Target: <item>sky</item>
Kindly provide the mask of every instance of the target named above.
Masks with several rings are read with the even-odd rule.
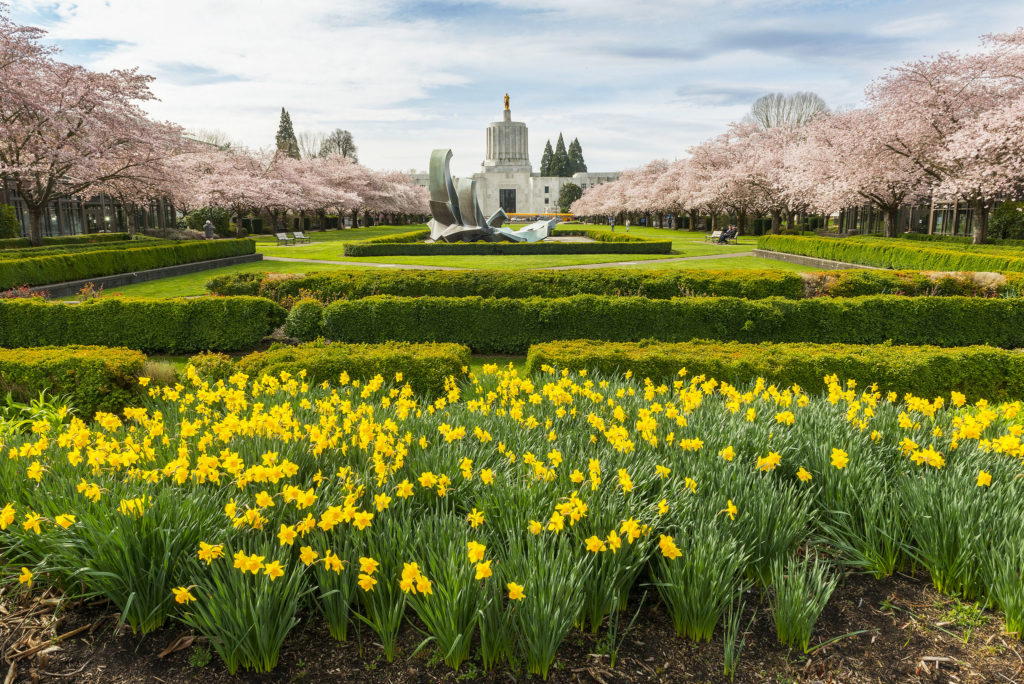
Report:
[[[219,0],[78,0],[74,1],[10,0],[11,19],[43,28],[67,61],[102,70],[136,67],[156,78],[151,86],[159,101],[146,104],[151,115],[194,129],[220,129],[236,142],[253,147],[272,146],[282,106],[288,109],[296,131],[351,130],[362,163],[377,169],[424,170],[432,148],[451,147],[455,174],[477,172],[484,157],[486,124],[501,119],[504,93],[510,94],[513,119],[529,125],[530,158],[536,170],[546,140],[579,138],[590,171],[619,171],[657,158],[682,159],[689,147],[724,131],[728,123],[740,119],[758,96],[772,92],[815,91],[834,109],[859,106],[866,85],[890,66],[945,50],[975,50],[980,35],[1024,26],[1024,2],[1009,0],[971,2],[939,0],[763,1],[753,0]]]

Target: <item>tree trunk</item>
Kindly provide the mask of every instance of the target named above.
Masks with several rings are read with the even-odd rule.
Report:
[[[42,245],[42,208],[37,206],[29,206],[30,240],[32,245],[37,247]]]
[[[795,213],[790,211],[787,215],[787,230],[792,231],[795,229],[795,225],[794,221],[795,217]]]
[[[883,233],[885,237],[893,238],[898,236],[898,219],[899,207],[884,209],[883,218]]]
[[[781,212],[777,211],[771,211],[771,234],[776,235],[780,234],[781,224]]]
[[[987,241],[988,223],[988,217],[987,208],[982,200],[973,200],[970,204],[973,210],[972,224],[973,232],[972,244],[983,244]]]

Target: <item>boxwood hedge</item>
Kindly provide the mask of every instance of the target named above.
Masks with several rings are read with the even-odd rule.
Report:
[[[0,349],[0,392],[11,394],[21,400],[30,399],[43,390],[52,395],[65,396],[82,417],[87,419],[97,411],[117,412],[139,398],[138,378],[147,358],[141,352],[128,349],[96,346],[65,346],[33,348]]]
[[[235,240],[197,241],[151,244],[145,243],[127,248],[52,253],[2,261],[0,268],[0,290],[25,285],[44,285],[68,281],[143,270],[194,262],[255,253],[255,242],[250,239]]]
[[[228,351],[251,349],[284,321],[287,312],[273,301],[252,297],[217,297],[193,299],[149,299],[103,298],[76,304],[43,301],[36,299],[0,299],[0,347],[34,347],[56,345],[88,345],[121,346],[148,352],[187,353],[205,350]]]
[[[472,255],[539,255],[562,254],[667,254],[671,252],[671,240],[659,240],[624,234],[616,234],[609,231],[576,229],[576,230],[554,230],[555,235],[579,235],[588,237],[596,242],[576,243],[555,242],[515,243],[511,242],[429,243],[422,242],[429,236],[429,231],[416,231],[344,243],[343,254],[350,257],[385,256]]]
[[[81,244],[125,241],[130,240],[132,236],[127,233],[94,233],[88,234],[46,237],[42,239],[42,246],[63,245],[76,245]],[[27,238],[5,238],[0,240],[0,250],[31,247],[31,241]]]
[[[882,389],[931,398],[956,390],[973,399],[983,397],[993,400],[1024,398],[1024,352],[984,346],[961,347],[952,349],[929,346],[764,343],[760,344],[698,340],[682,343],[647,341],[632,343],[575,340],[544,343],[531,346],[528,354],[527,372],[537,372],[545,365],[575,370],[589,369],[606,375],[630,371],[637,376],[659,381],[678,379],[681,368],[690,376],[702,374],[733,384],[744,384],[761,376],[772,383],[798,384],[810,390],[821,389],[825,375],[835,374],[841,379],[854,379],[861,387],[877,382]]]
[[[1006,348],[1024,347],[1024,300],[957,297],[905,297],[888,295],[792,300],[777,298],[750,300],[729,297],[660,299],[580,295],[562,298],[540,298],[421,297],[417,298],[381,296],[335,301],[324,308],[323,331],[328,339],[345,342],[374,342],[393,340],[416,342],[454,342],[466,344],[478,353],[524,353],[531,344],[561,339],[595,339],[613,341],[634,341],[651,338],[668,342],[705,338],[751,342],[797,342],[878,344],[889,340],[897,344],[934,344],[942,347],[986,344]]]
[[[326,343],[321,340],[304,345],[273,348],[265,352],[256,352],[240,359],[235,368],[253,378],[265,374],[276,375],[285,371],[296,377],[305,370],[305,381],[312,383],[330,381],[336,383],[344,371],[352,380],[366,381],[379,374],[388,382],[396,382],[396,377],[402,378],[397,384],[408,383],[415,391],[436,395],[444,392],[444,381],[448,376],[463,377],[467,371],[471,360],[469,347],[457,344],[414,344],[395,342],[380,344],[348,344]]]
[[[964,245],[940,242],[917,242],[893,239],[852,237],[848,238],[798,237],[793,236],[767,235],[758,239],[758,249],[774,251],[884,268],[950,271],[1024,271],[1024,249],[991,245]]]

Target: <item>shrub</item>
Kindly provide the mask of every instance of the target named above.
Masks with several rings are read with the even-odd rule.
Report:
[[[953,271],[1024,271],[1024,251],[1007,246],[985,245],[964,245],[936,242],[925,245],[913,244],[894,239],[853,237],[841,239],[830,238],[778,236],[768,235],[759,238],[757,248],[761,249],[884,268]]]
[[[671,252],[671,240],[657,240],[599,230],[575,230],[554,232],[558,235],[584,235],[596,241],[591,243],[565,243],[555,242],[515,243],[511,242],[431,243],[421,242],[429,236],[429,231],[418,231],[344,243],[343,252],[345,256],[354,257],[377,256],[468,255],[526,254],[533,255],[566,254],[605,254],[610,253],[633,254],[667,254]]]
[[[1024,236],[1024,202],[1005,201],[991,215],[989,228],[992,235],[1001,238],[1007,238],[1020,241]]]
[[[185,224],[188,229],[201,233],[205,236],[204,227],[206,221],[211,220],[214,225],[215,233],[222,237],[233,237],[234,233],[231,228],[231,219],[230,212],[226,209],[219,207],[208,207],[193,211],[186,215],[184,219]]]
[[[200,377],[212,383],[218,380],[227,380],[235,371],[235,361],[228,355],[215,352],[205,352],[192,356],[188,361],[189,365],[193,366]]]
[[[1017,299],[875,296],[840,299],[826,298],[795,300],[776,298],[752,301],[728,297],[661,300],[639,298],[583,295],[553,299],[540,298],[502,299],[429,297],[411,298],[382,296],[330,303],[324,311],[324,334],[329,339],[346,342],[376,342],[388,340],[463,343],[480,353],[524,353],[531,344],[561,339],[596,339],[612,341],[633,341],[650,338],[666,341],[683,341],[701,338],[755,342],[761,341],[876,344],[889,340],[897,344],[933,344],[946,347],[985,344],[1008,348],[1024,346],[1024,301]]]
[[[255,243],[251,240],[224,240],[168,244],[156,244],[123,249],[89,251],[80,253],[63,253],[9,260],[4,261],[0,274],[0,290],[20,285],[42,285],[67,281],[149,269],[199,261],[255,253]]]
[[[313,273],[303,276],[288,276],[248,272],[219,276],[207,282],[206,287],[217,295],[249,294],[263,296],[282,303],[305,294],[324,302],[385,294],[403,296],[559,297],[584,294],[636,296],[661,299],[690,295],[732,296],[755,299],[773,296],[801,298],[804,285],[800,274],[778,270],[756,271],[641,270],[608,268],[555,271],[511,271],[489,270],[443,271],[359,269]]]
[[[146,360],[145,354],[128,349],[91,346],[65,346],[32,348],[0,349],[0,392],[11,392],[15,397],[23,400],[36,395],[43,390],[58,395],[68,395],[71,403],[85,419],[99,410],[116,413],[139,398],[138,378]]]
[[[0,241],[4,241],[18,237],[21,231],[21,225],[17,218],[16,211],[13,206],[5,204],[0,204]]]
[[[545,365],[574,370],[587,369],[606,375],[628,372],[657,381],[676,379],[681,368],[686,368],[688,375],[706,375],[738,386],[762,377],[770,382],[800,385],[812,391],[822,388],[824,376],[835,374],[863,385],[876,382],[885,390],[931,397],[958,391],[972,398],[985,397],[993,400],[1024,398],[1024,353],[984,346],[949,348],[918,346],[776,343],[749,344],[703,340],[681,343],[647,341],[632,343],[574,340],[537,344],[530,347],[526,372],[535,372]]]
[[[467,347],[456,344],[413,344],[394,342],[374,345],[366,344],[335,344],[319,341],[308,344],[274,349],[265,352],[256,352],[240,359],[235,368],[253,378],[265,374],[276,375],[284,371],[296,376],[305,369],[307,383],[319,383],[325,381],[337,382],[343,372],[354,380],[366,381],[379,374],[388,382],[409,383],[415,391],[436,394],[443,392],[445,379],[449,376],[462,377],[470,362],[470,352]],[[400,373],[402,380],[396,382],[396,373]]]
[[[303,299],[296,303],[289,312],[284,329],[285,334],[304,342],[311,341],[322,335],[322,321],[324,305],[315,299]]]
[[[251,297],[221,297],[204,299],[148,299],[102,298],[74,305],[30,299],[0,300],[0,347],[29,347],[55,345],[88,344],[123,346],[148,352],[187,353],[205,350],[224,351],[250,349],[284,322],[286,311],[269,300]]]
[[[130,241],[132,237],[126,232],[91,232],[79,234],[75,236],[54,236],[50,238],[43,238],[43,247],[51,247],[65,245],[70,247],[78,245],[91,245],[101,243],[111,244]],[[32,247],[32,242],[27,238],[8,238],[0,241],[0,250]],[[16,225],[19,232],[21,225]]]

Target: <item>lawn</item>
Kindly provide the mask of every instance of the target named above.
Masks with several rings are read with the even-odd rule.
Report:
[[[747,257],[724,257],[720,259],[697,260],[639,264],[626,266],[621,268],[642,269],[682,269],[693,270],[697,269],[720,270],[738,269],[743,270],[781,270],[801,272],[816,270],[809,267],[775,260],[749,256]]]

